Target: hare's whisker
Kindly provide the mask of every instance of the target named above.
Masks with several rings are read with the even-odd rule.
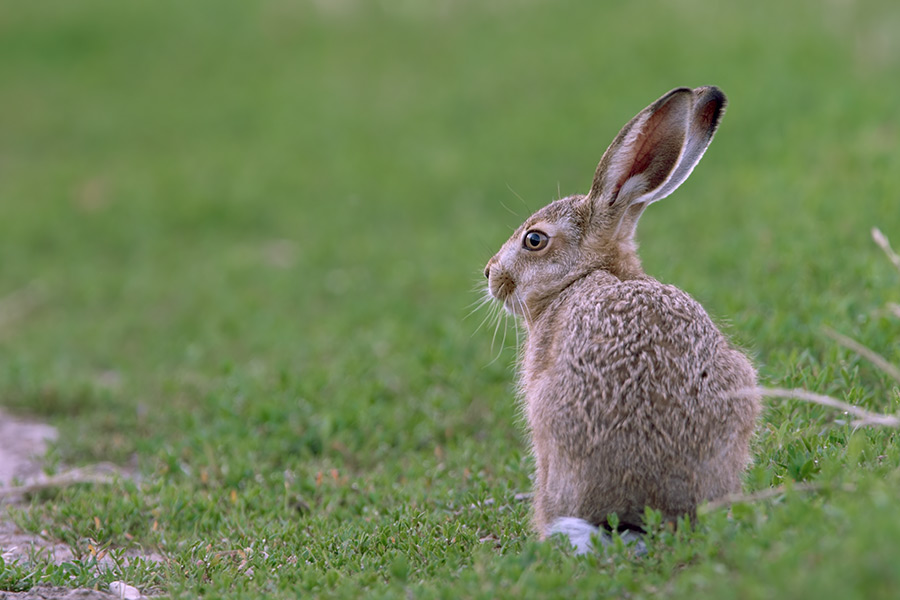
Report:
[[[508,184],[506,186],[509,190],[512,193],[518,198],[529,213],[533,213],[534,212],[528,205],[524,199]]]
[[[499,203],[511,214],[517,217],[518,218],[522,218],[522,217],[505,204],[502,200],[499,200]]]
[[[495,312],[495,305],[489,305],[487,312],[485,316],[473,332],[472,335],[473,336],[494,316]]]
[[[489,295],[485,295],[483,298],[470,304],[467,308],[474,307],[464,316],[463,320],[467,319],[490,302],[492,299]]]
[[[491,347],[491,351],[493,352],[496,341],[497,333],[498,333],[502,318],[499,310],[496,314],[496,322],[492,338]]]
[[[516,345],[516,351],[519,352],[521,348],[520,335],[520,328],[517,323],[515,323]],[[527,306],[522,302],[520,298],[518,298],[518,294],[516,294],[516,299],[521,309],[527,312]]]
[[[505,347],[505,343],[507,338],[508,329],[508,321],[509,313],[504,314],[503,331],[503,335],[500,346],[501,354]]]

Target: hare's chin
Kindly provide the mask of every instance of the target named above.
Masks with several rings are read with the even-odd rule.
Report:
[[[502,301],[503,308],[510,314],[517,317],[525,316],[522,307],[522,303],[515,295],[511,295]]]

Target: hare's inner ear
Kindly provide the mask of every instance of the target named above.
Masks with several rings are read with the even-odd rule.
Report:
[[[711,142],[720,122],[727,101],[725,95],[718,88],[712,86],[693,89],[693,106],[686,143],[680,161],[669,179],[652,198],[651,202],[661,199],[669,195],[686,180],[700,160]]]
[[[617,206],[616,212],[623,212],[630,204],[651,202],[668,181],[679,164],[688,134],[693,98],[693,92],[687,88],[679,88],[670,92],[642,111],[624,127],[604,154],[596,171],[589,197],[602,210]]]

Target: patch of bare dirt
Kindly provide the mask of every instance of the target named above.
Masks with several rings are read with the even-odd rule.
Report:
[[[57,436],[57,430],[49,425],[12,416],[0,410],[0,470],[0,488],[8,487],[17,479],[22,482],[33,480],[42,474],[42,460],[47,450],[47,442],[55,440]]]
[[[25,495],[43,489],[61,487],[78,483],[110,483],[114,478],[128,475],[114,465],[106,463],[66,471],[50,476],[44,473],[43,460],[47,451],[47,444],[57,438],[57,429],[44,423],[11,415],[0,409],[0,556],[8,564],[24,561],[37,554],[48,557],[57,564],[74,560],[74,555],[69,545],[22,531],[9,517],[8,507],[20,502]],[[8,592],[0,590],[0,600],[10,599],[47,600],[53,599],[84,600],[143,597],[138,590],[121,582],[113,582],[110,592],[88,589],[75,589],[42,586],[23,592]],[[164,558],[156,553],[144,554],[125,552],[125,559],[138,556],[147,561],[163,562]],[[97,560],[100,568],[115,566],[107,556]]]
[[[53,586],[39,586],[25,592],[6,592],[0,591],[0,600],[108,600],[120,598],[120,596],[111,593],[98,590],[86,589],[71,589]]]

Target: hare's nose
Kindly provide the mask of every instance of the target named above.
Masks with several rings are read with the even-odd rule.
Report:
[[[490,273],[490,263],[485,267],[484,271],[484,275],[486,279],[489,279]]]

